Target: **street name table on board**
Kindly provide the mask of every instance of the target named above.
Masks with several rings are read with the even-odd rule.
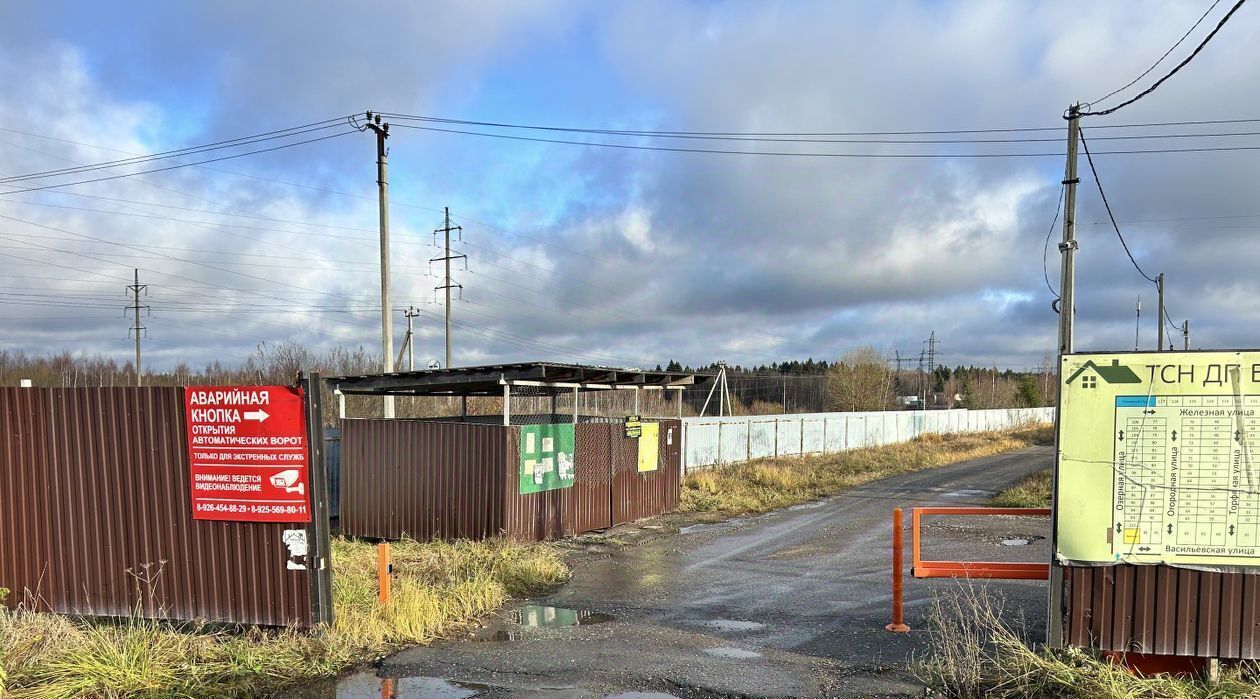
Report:
[[[281,386],[248,386],[222,387],[208,386],[185,388],[188,447],[191,471],[191,503],[194,519],[270,522],[308,522],[311,518],[308,478],[308,443],[301,389]]]

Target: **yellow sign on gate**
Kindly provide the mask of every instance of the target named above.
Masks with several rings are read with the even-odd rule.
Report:
[[[1260,352],[1168,352],[1066,355],[1062,360],[1057,471],[1056,556],[1061,563],[1169,564],[1213,568],[1260,565],[1260,405]]]
[[[638,472],[650,472],[658,470],[659,423],[647,422],[641,424],[641,433],[638,440]]]

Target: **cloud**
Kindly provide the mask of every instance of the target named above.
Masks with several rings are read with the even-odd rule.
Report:
[[[0,80],[19,87],[0,96],[0,127],[51,137],[0,131],[5,174],[30,172],[225,138],[368,108],[521,122],[699,131],[880,131],[1062,125],[1059,115],[1071,100],[1098,97],[1140,73],[1203,12],[1197,5],[1140,6],[1087,3],[639,3],[601,6],[526,2],[428,7],[227,3],[134,5],[124,18],[93,7],[61,20],[41,4],[7,3],[0,10]],[[1061,158],[972,160],[798,158],[646,152],[495,140],[395,128],[391,138],[394,304],[418,306],[417,357],[442,355],[442,311],[433,288],[442,283],[432,232],[448,204],[464,232],[456,247],[470,258],[452,274],[465,288],[454,308],[456,363],[542,358],[644,366],[666,361],[763,363],[806,356],[833,357],[861,343],[913,355],[935,329],[947,363],[1033,366],[1054,348],[1056,322],[1044,276],[1057,288],[1057,229],[1051,229],[1062,173]],[[122,290],[136,267],[150,286],[149,348],[157,365],[241,358],[258,342],[293,338],[311,345],[379,345],[374,150],[369,135],[355,135],[247,159],[53,192],[0,196],[0,224],[9,347],[129,354]],[[1094,156],[1106,191],[1136,258],[1147,272],[1168,274],[1170,314],[1191,318],[1197,346],[1247,346],[1250,308],[1255,155],[1240,153]],[[1132,149],[1109,124],[1257,115],[1257,30],[1244,11],[1182,75],[1112,119],[1085,121],[1093,151]],[[1153,307],[1154,289],[1135,272],[1109,225],[1083,158],[1079,194],[1078,345],[1096,350],[1132,346],[1134,297]],[[1062,151],[1062,133],[1026,132],[1054,140],[1024,144],[810,144],[800,149],[859,152]],[[786,150],[792,144],[680,141],[672,145]],[[1153,313],[1142,333],[1153,344]],[[1158,142],[1204,145],[1202,138]],[[1041,259],[1050,232],[1047,276]],[[1254,143],[1236,136],[1211,143]]]

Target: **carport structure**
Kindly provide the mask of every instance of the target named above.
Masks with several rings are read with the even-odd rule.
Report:
[[[653,418],[640,423],[622,420],[632,416],[582,415],[578,396],[585,391],[633,391],[636,418],[642,391],[676,391],[681,416],[681,390],[696,383],[696,373],[641,370],[543,362],[531,362],[332,378],[327,381],[338,396],[460,397],[460,416],[398,419],[346,419],[342,419],[341,529],[346,534],[386,539],[481,538],[501,533],[528,540],[543,540],[608,527],[675,509],[678,501],[681,470],[682,431],[679,419]],[[468,415],[468,402],[477,398],[502,398],[501,415]],[[549,398],[549,409],[513,413],[523,396]],[[572,405],[561,414],[557,410],[557,399],[572,395]]]
[[[344,395],[461,397],[463,406],[460,417],[467,418],[467,397],[503,397],[503,426],[512,424],[512,395],[514,387],[529,387],[532,393],[551,396],[554,416],[557,396],[567,393],[577,396],[580,391],[630,390],[635,392],[635,407],[634,414],[638,414],[640,391],[682,390],[695,384],[698,374],[691,372],[654,371],[545,362],[527,362],[332,378],[327,380],[341,400],[341,417],[345,418]],[[579,422],[578,400],[573,401],[573,422]],[[681,396],[678,401],[678,418],[683,417]]]

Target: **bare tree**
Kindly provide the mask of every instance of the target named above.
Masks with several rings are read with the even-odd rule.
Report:
[[[893,405],[894,374],[883,357],[873,346],[863,346],[847,353],[829,371],[827,377],[827,391],[829,407],[833,410],[847,412],[875,411],[887,409]]]

